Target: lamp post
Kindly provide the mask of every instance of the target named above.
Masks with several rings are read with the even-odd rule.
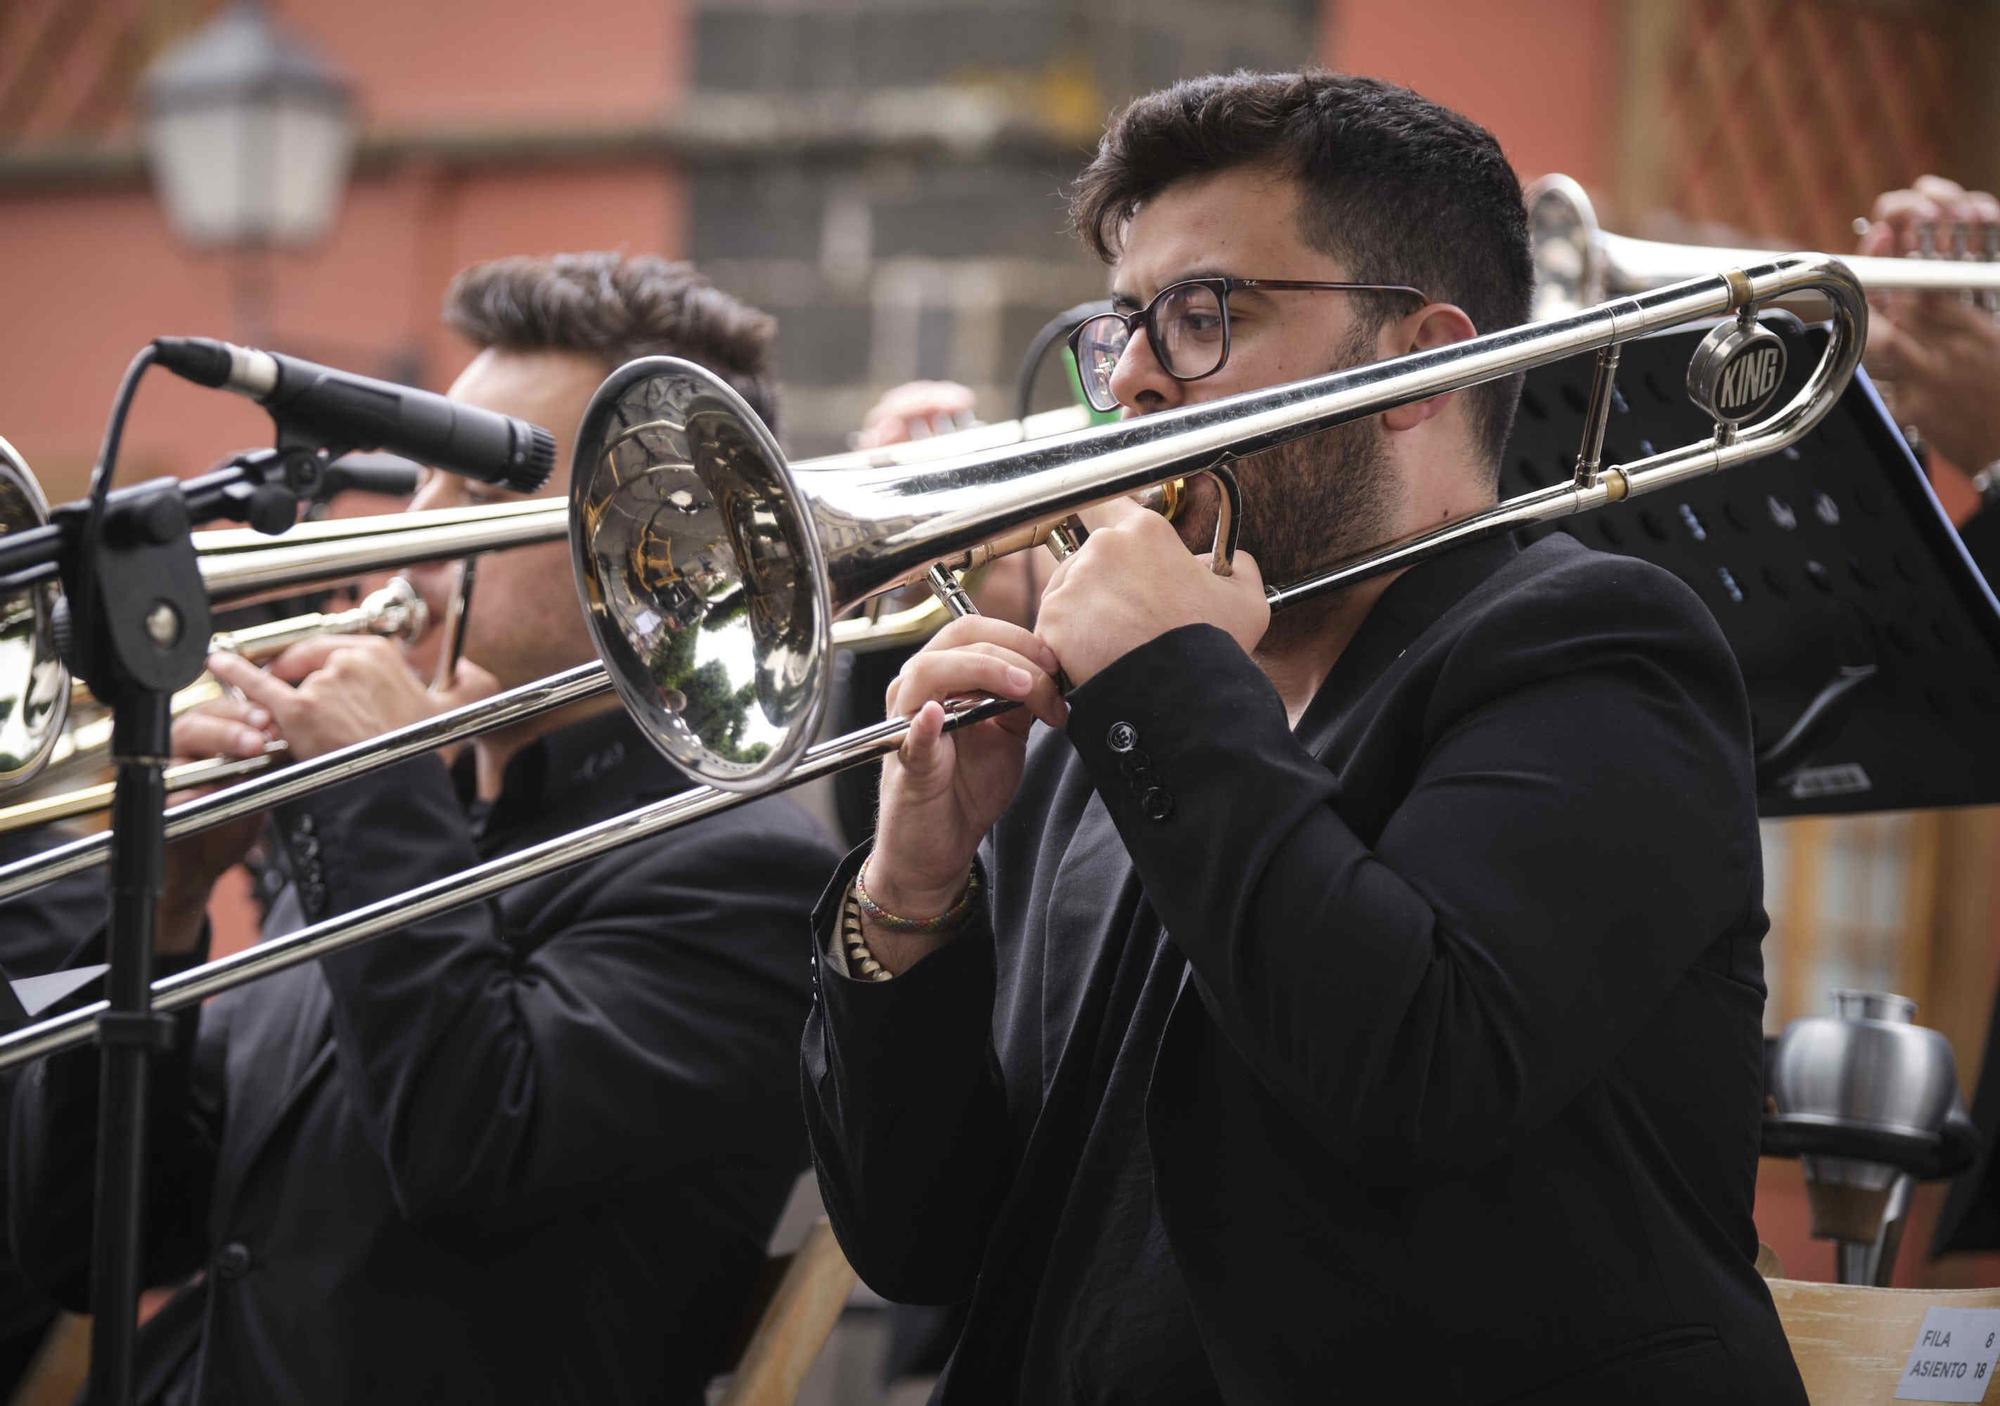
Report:
[[[173,229],[192,246],[236,253],[237,334],[260,341],[268,331],[268,287],[264,264],[270,250],[310,243],[324,233],[333,219],[350,163],[356,128],[352,84],[305,43],[284,33],[258,0],[234,0],[198,31],[162,52],[143,75],[143,137],[153,178]]]

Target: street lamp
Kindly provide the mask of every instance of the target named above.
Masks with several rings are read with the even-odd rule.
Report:
[[[255,0],[234,0],[224,11],[186,39],[168,48],[148,67],[143,80],[143,137],[154,179],[173,228],[194,246],[254,251],[311,242],[329,227],[345,181],[355,135],[354,105],[349,80],[304,44],[282,32]]]

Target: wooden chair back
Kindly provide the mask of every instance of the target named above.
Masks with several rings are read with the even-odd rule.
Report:
[[[816,1222],[796,1252],[788,1257],[774,1257],[771,1265],[782,1269],[720,1399],[720,1406],[791,1406],[807,1374],[836,1323],[856,1280],[826,1220]]]
[[[1964,1289],[1891,1289],[1771,1279],[1768,1283],[1812,1406],[1893,1406],[1896,1390],[1928,1308],[2000,1309],[2000,1287]]]

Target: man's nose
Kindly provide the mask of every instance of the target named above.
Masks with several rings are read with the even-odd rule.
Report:
[[[1128,412],[1142,414],[1179,406],[1185,398],[1184,384],[1168,374],[1154,353],[1150,339],[1141,328],[1130,337],[1113,370],[1108,386],[1115,398]]]

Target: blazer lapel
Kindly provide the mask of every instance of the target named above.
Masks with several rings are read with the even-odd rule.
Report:
[[[1101,1005],[1111,985],[1107,968],[1116,964],[1133,931],[1144,898],[1139,879],[1107,808],[1079,767],[1075,775],[1084,782],[1081,812],[1073,828],[1051,823],[1049,833],[1060,834],[1069,829],[1069,839],[1040,919],[1043,929],[1035,945],[1040,959],[1040,1010],[1042,1093],[1046,1103],[1066,1057],[1090,1062],[1101,1024]]]

